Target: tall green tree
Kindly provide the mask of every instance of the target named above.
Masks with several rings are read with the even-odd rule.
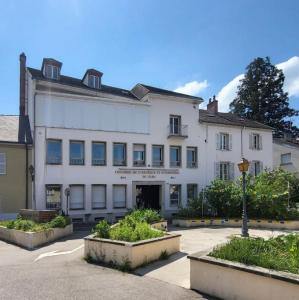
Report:
[[[297,111],[289,107],[289,102],[288,93],[284,92],[283,87],[285,78],[283,72],[270,62],[270,57],[262,58],[259,57],[255,59],[247,66],[245,76],[240,82],[238,89],[237,96],[230,105],[230,111],[243,117],[255,120],[270,126],[274,128],[276,135],[281,135],[285,132],[290,133],[294,136],[298,136],[299,129],[292,124],[288,118],[299,115]]]

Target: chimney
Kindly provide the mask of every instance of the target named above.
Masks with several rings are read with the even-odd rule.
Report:
[[[217,101],[215,96],[214,94],[213,99],[212,101],[210,97],[209,102],[207,106],[207,110],[209,113],[213,113],[214,114],[218,113],[218,99]]]
[[[26,66],[26,57],[24,53],[21,53],[19,58],[20,62],[20,90],[19,109],[19,115],[23,116],[26,115],[25,98],[26,84],[25,86]]]

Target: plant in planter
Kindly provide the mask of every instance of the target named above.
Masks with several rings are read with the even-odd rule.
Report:
[[[135,209],[137,210],[133,210],[127,214],[137,221],[141,222],[145,222],[149,224],[156,222],[158,222],[162,220],[161,216],[158,211],[151,209]]]

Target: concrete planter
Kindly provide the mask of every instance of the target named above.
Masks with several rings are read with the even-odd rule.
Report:
[[[151,224],[150,224],[152,228],[159,230],[166,231],[167,231],[167,221],[163,220],[164,221],[155,222]]]
[[[94,235],[84,238],[84,249],[85,257],[90,257],[95,261],[107,263],[112,263],[116,265],[122,265],[126,263],[130,263],[130,267],[133,269],[143,264],[159,259],[162,252],[167,251],[168,254],[172,254],[180,251],[180,234],[168,234],[162,237],[136,242],[128,242],[97,238]]]
[[[191,288],[206,294],[223,299],[262,300],[266,299],[277,300],[293,300],[298,299],[299,291],[299,275],[292,274],[284,272],[279,272],[259,267],[255,267],[206,256],[202,256],[199,254],[189,255],[190,263],[190,278]]]
[[[172,224],[176,226],[183,227],[192,227],[209,226],[238,227],[242,227],[242,219],[198,219],[173,219]],[[248,223],[249,228],[254,228],[275,229],[299,230],[299,221],[287,221],[265,220],[249,220]]]
[[[0,239],[23,247],[30,250],[42,245],[53,241],[65,236],[70,235],[73,231],[73,225],[71,224],[63,228],[54,228],[39,232],[26,232],[19,230],[11,229],[5,228],[7,227],[0,226]]]

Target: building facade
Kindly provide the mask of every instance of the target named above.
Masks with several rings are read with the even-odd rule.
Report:
[[[252,121],[237,119],[230,114],[218,113],[216,98],[210,102],[207,111],[198,110],[198,105],[204,101],[200,98],[139,84],[131,90],[120,89],[102,84],[102,73],[93,69],[87,70],[82,79],[78,79],[61,75],[61,63],[53,59],[44,59],[41,69],[26,68],[24,55],[21,59],[21,66],[26,84],[26,92],[19,106],[25,109],[24,113],[29,116],[34,142],[33,160],[36,175],[34,185],[33,206],[39,209],[60,208],[69,213],[75,221],[94,221],[106,217],[113,219],[122,216],[129,209],[136,207],[149,207],[161,210],[163,216],[170,217],[178,211],[179,206],[185,206],[189,198],[197,197],[199,191],[216,177],[228,180],[238,178],[237,163],[244,155],[255,164],[255,172],[260,172],[265,167],[272,168],[272,133],[271,128]]]
[[[20,209],[29,208],[32,202],[32,196],[31,192],[32,182],[30,171],[31,160],[32,156],[31,152],[32,142],[28,119],[27,117],[1,115],[0,118],[0,219],[12,218],[16,216]]]

